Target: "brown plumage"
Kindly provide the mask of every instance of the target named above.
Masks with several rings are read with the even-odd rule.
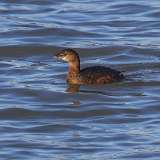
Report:
[[[81,70],[80,69],[80,61],[78,53],[72,49],[65,49],[60,52],[61,53],[56,54],[56,56],[57,58],[67,62],[69,63],[69,69],[67,77],[67,82],[70,84],[105,84],[113,82],[122,80],[124,77],[124,75],[120,72],[110,68],[102,66],[98,66],[88,67]]]

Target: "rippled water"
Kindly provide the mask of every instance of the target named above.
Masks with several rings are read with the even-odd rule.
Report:
[[[69,159],[80,160],[94,159],[99,160],[109,159],[128,160],[136,159],[159,160],[160,154],[160,141],[159,137],[160,129],[160,25],[160,4],[159,0],[150,1],[140,0],[131,1],[127,0],[122,0],[118,1],[114,0],[83,0],[79,1],[75,0],[63,0],[59,1],[45,0],[2,0],[0,3],[0,29],[0,113],[0,159],[7,160],[29,160],[42,159],[49,160],[54,159],[65,160]],[[53,58],[54,53],[66,47],[75,48],[80,54],[82,67],[98,64],[108,66],[123,71],[127,78],[125,81],[101,86],[81,86],[78,89],[73,86],[68,86],[65,81],[65,76],[67,72],[67,65],[58,61]]]

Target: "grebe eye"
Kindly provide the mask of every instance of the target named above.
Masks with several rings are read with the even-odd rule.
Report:
[[[63,57],[65,56],[64,53],[62,53],[58,56]]]

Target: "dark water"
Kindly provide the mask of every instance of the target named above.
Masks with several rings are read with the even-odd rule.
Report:
[[[136,159],[159,160],[160,154],[160,40],[160,1],[156,0],[152,1],[140,0],[131,1],[127,0],[122,0],[118,1],[114,0],[62,0],[58,1],[46,0],[1,0],[0,5],[0,119],[0,159],[7,160],[51,160],[55,159],[62,160],[87,160],[91,159],[98,160],[131,160]],[[65,77],[67,70],[67,65],[58,61],[53,58],[54,53],[66,47],[70,47],[75,48],[80,54],[83,67],[96,64],[105,65],[120,70],[125,71],[127,78],[125,81],[101,86],[81,86],[78,91],[72,86],[68,86],[65,81]]]

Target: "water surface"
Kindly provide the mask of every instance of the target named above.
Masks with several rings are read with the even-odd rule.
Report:
[[[50,160],[54,159],[65,160],[71,159],[78,160],[86,160],[90,159],[103,160],[105,159],[130,160],[136,159],[159,160],[160,154],[160,142],[159,138],[160,126],[160,51],[160,23],[159,16],[160,2],[157,0],[152,1],[136,0],[135,1],[123,0],[118,1],[114,0],[91,0],[64,0],[58,1],[44,0],[20,0],[1,0],[0,5],[1,20],[0,27],[0,99],[0,159],[7,160],[33,160],[37,159],[42,160]],[[127,78],[125,81],[101,86],[82,86],[78,89],[73,86],[68,86],[65,81],[65,77],[67,72],[67,64],[60,62],[53,58],[54,54],[58,51],[67,47],[74,48],[80,53],[81,61],[81,67],[96,65],[103,65],[123,71]]]

